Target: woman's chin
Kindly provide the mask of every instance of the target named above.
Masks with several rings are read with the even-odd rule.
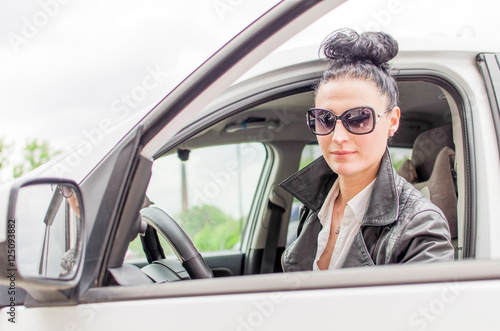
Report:
[[[351,162],[334,162],[336,163],[330,164],[330,167],[337,175],[342,176],[350,176],[354,175],[358,172],[356,168],[357,168],[355,164]]]

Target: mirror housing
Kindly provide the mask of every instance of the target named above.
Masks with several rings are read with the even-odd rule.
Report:
[[[53,178],[38,178],[15,183],[12,187],[10,193],[7,216],[6,240],[0,243],[0,284],[14,289],[11,294],[15,294],[15,288],[23,288],[35,302],[51,302],[68,299],[70,290],[77,286],[81,276],[82,264],[84,258],[85,244],[84,208],[81,193],[77,184],[73,181],[67,179]]]

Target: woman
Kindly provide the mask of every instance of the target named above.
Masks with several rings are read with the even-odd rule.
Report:
[[[282,186],[300,200],[303,205],[300,212],[299,236],[281,257],[284,271],[318,270],[412,262],[428,262],[453,260],[454,252],[451,242],[448,224],[442,212],[418,191],[395,172],[387,148],[387,141],[398,130],[401,109],[397,106],[398,94],[396,82],[389,72],[388,61],[395,57],[398,51],[397,41],[385,33],[364,33],[360,35],[349,29],[341,29],[330,34],[321,45],[324,55],[332,61],[330,69],[326,70],[316,90],[315,107],[308,111],[307,116],[310,129],[316,135],[323,156],[283,182]]]

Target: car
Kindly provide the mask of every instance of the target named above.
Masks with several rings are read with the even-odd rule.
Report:
[[[389,145],[393,163],[399,173],[435,202],[447,216],[455,250],[455,261],[444,263],[395,265],[316,272],[283,273],[280,256],[297,234],[299,203],[278,184],[321,155],[315,137],[305,124],[305,113],[314,103],[314,87],[328,63],[317,57],[318,46],[334,18],[343,24],[360,11],[367,18],[360,29],[384,29],[390,20],[407,29],[407,17],[431,14],[414,4],[395,1],[382,2],[376,11],[365,2],[317,1],[282,1],[250,25],[165,96],[158,104],[126,119],[112,130],[107,126],[93,132],[86,143],[1,188],[0,251],[1,328],[87,330],[98,328],[136,329],[157,327],[174,329],[301,330],[310,327],[371,328],[392,330],[495,329],[500,293],[500,235],[496,206],[500,198],[500,111],[499,107],[500,47],[499,39],[481,40],[482,26],[478,23],[476,39],[466,36],[418,36],[400,38],[400,52],[391,64],[400,92],[401,126]],[[453,3],[447,10],[451,21],[472,7]],[[494,15],[494,3],[473,4],[487,15]],[[289,37],[291,41],[274,50]]]

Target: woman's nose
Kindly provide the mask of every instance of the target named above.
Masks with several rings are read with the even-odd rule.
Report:
[[[345,142],[348,138],[349,133],[344,126],[341,120],[339,118],[336,123],[334,131],[332,133],[332,141],[338,144]]]

